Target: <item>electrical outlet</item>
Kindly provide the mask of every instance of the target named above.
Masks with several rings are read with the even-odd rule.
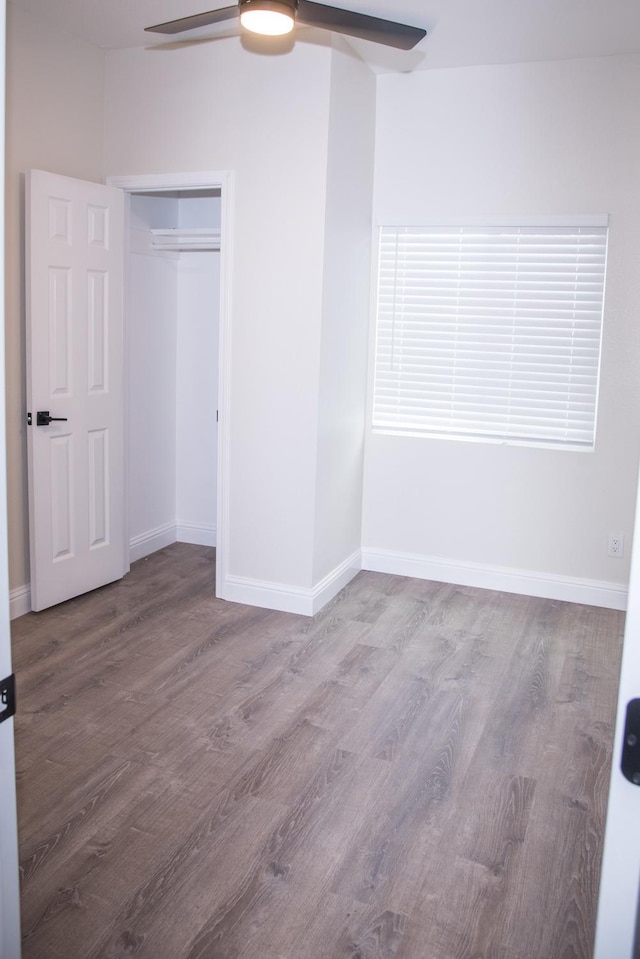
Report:
[[[617,558],[622,558],[624,551],[624,537],[623,533],[619,532],[617,533],[609,533],[608,540],[608,555]]]

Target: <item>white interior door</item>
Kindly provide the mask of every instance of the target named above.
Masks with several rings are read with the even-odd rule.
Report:
[[[15,781],[15,763],[13,733],[13,719],[9,718],[0,725],[0,762],[2,794],[0,798],[0,956],[4,959],[20,959],[20,919],[17,827]],[[2,680],[10,674],[10,636],[9,627],[7,567],[5,554],[2,564],[2,621],[0,629],[0,671]],[[6,524],[2,523],[4,536],[1,543],[6,544]],[[5,459],[3,442],[2,449],[2,463]],[[4,510],[4,498],[1,505]]]
[[[620,681],[618,709],[601,879],[594,959],[640,959],[640,942],[638,938],[640,875],[640,760],[638,764],[638,785],[630,781],[621,772],[621,765],[627,705],[632,699],[640,699],[640,494],[636,511],[634,544],[625,632],[625,643]]]
[[[31,592],[32,610],[43,609],[122,577],[128,568],[125,531],[123,352],[123,193],[117,189],[35,170],[27,176],[27,407],[31,416],[28,435]]]
[[[4,959],[20,959],[20,932],[18,854],[13,727],[13,719],[9,718],[0,724],[0,956]],[[5,389],[4,334],[0,338],[0,680],[11,674],[11,652],[9,618],[9,596],[7,540],[6,488]],[[0,0],[0,145],[0,176],[4,181],[4,141],[5,39],[5,1]],[[0,295],[4,304],[4,231],[0,236]],[[4,198],[0,195],[0,218],[4,222]],[[0,328],[4,329],[3,313]],[[6,712],[1,701],[0,710]]]
[[[5,959],[20,959],[20,924],[18,856],[13,718],[6,718],[0,725],[0,958]],[[6,464],[4,387],[0,400],[0,681],[11,675],[11,662],[7,544],[5,468]],[[0,344],[0,382],[4,385],[4,349]],[[0,700],[0,715],[7,710]]]

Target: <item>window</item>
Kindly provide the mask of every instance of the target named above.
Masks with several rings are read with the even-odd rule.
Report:
[[[487,439],[496,441],[592,449],[594,444],[600,358],[607,240],[606,218],[599,217],[568,226],[382,227],[380,235],[373,425],[377,431]]]

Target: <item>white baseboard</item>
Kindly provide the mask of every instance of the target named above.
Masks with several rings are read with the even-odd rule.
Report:
[[[314,587],[308,589],[284,585],[267,581],[259,581],[244,577],[227,576],[223,586],[224,594],[221,598],[231,601],[259,607],[308,616],[313,616],[343,588],[361,570],[359,549],[330,573]]]
[[[174,543],[177,539],[176,524],[167,524],[131,538],[129,558],[131,563],[143,558],[158,550]]]
[[[146,556],[175,542],[181,542],[195,545],[216,546],[216,528],[212,526],[204,526],[186,523],[170,523],[131,538],[130,543],[130,563]]]
[[[30,583],[21,587],[11,590],[9,595],[10,605],[10,619],[13,620],[31,611],[31,600]]]
[[[151,530],[131,538],[129,546],[129,562],[134,562],[148,555],[177,541],[197,545],[216,546],[216,532],[215,527],[205,527],[182,523],[178,525],[170,524]],[[10,602],[10,616],[12,620],[31,611],[31,601],[30,584],[11,590],[9,598]]]
[[[361,552],[359,548],[349,557],[333,570],[312,589],[312,597],[313,615],[319,611],[345,587],[357,574],[362,569],[361,558]]]
[[[476,587],[626,611],[628,589],[619,584],[603,581],[586,580],[528,571],[474,564],[457,563],[433,557],[382,550],[362,548],[362,569],[447,583]]]
[[[484,588],[626,611],[628,590],[616,583],[579,579],[476,564],[463,564],[426,556],[365,548],[354,553],[313,588],[306,589],[242,577],[226,576],[223,599],[245,604],[310,616],[314,615],[342,589],[361,569],[447,583]],[[133,538],[130,542],[130,561],[134,562],[176,541],[214,546],[215,531],[210,528],[169,524]],[[31,611],[30,585],[26,584],[10,591],[10,616],[12,620]]]
[[[216,527],[207,525],[199,525],[188,523],[178,522],[176,528],[176,536],[177,542],[203,546],[214,547],[217,545]]]

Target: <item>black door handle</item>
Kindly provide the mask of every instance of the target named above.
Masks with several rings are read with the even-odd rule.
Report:
[[[628,703],[625,723],[621,769],[625,777],[632,783],[640,786],[640,699],[633,699]]]
[[[38,411],[36,415],[36,426],[46,426],[55,421],[67,421],[67,418],[58,417],[54,417],[49,415],[49,411]]]

